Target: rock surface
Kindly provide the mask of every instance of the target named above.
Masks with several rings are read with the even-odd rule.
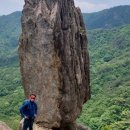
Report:
[[[12,130],[12,129],[8,127],[5,123],[0,121],[0,130]]]
[[[34,125],[33,129],[36,130],[51,130],[53,129],[44,128],[39,126],[35,124]]]
[[[38,112],[37,120],[36,121],[39,126],[49,128],[63,130],[67,128],[70,124],[74,122],[79,115],[82,109],[82,105],[90,98],[89,73],[89,57],[87,49],[87,40],[85,28],[82,17],[81,12],[79,8],[75,8],[73,0],[25,0],[24,8],[22,14],[22,33],[20,38],[19,51],[20,66],[21,70],[22,81],[26,97],[30,94],[34,92],[37,96]]]
[[[65,129],[65,130],[89,130],[83,126],[79,124],[70,124],[70,125],[68,125]],[[43,127],[38,126],[37,124],[34,124],[34,127],[33,128],[34,130],[52,130],[53,129],[43,128]],[[54,130],[60,130],[60,129],[54,129]],[[62,129],[61,130],[62,130]]]

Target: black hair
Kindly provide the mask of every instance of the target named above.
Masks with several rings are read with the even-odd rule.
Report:
[[[36,95],[34,94],[30,94],[30,96],[35,96],[36,98]]]

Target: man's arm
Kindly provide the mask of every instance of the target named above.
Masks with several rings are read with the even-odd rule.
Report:
[[[28,106],[28,105],[27,101],[26,103],[23,103],[23,104],[19,109],[21,116],[24,117],[25,116],[24,112]]]

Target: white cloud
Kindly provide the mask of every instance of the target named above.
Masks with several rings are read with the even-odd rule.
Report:
[[[87,13],[91,12],[95,12],[109,7],[108,6],[107,4],[96,4],[89,2],[88,2],[84,0],[80,1],[79,0],[75,0],[75,5],[80,7],[82,11],[83,12],[87,12]]]

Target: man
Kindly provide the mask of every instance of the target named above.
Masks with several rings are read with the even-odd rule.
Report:
[[[23,129],[21,130],[27,130],[29,127],[29,130],[33,130],[33,123],[37,113],[37,104],[35,103],[36,95],[35,94],[31,94],[28,100],[25,100],[23,104],[20,108],[19,110],[20,110],[21,115],[24,119],[23,124]]]

